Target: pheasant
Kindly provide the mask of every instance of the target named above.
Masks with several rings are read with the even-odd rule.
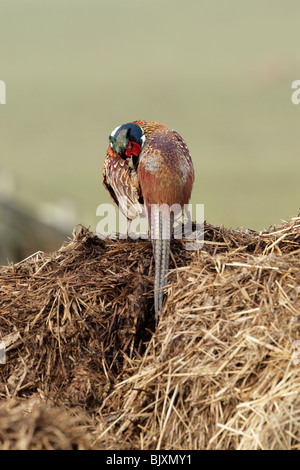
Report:
[[[103,168],[103,184],[118,207],[125,214],[129,221],[141,215],[147,215],[150,227],[155,266],[154,296],[155,316],[156,325],[163,306],[163,292],[167,282],[167,276],[169,265],[171,235],[174,223],[174,217],[189,201],[194,180],[194,168],[188,148],[184,140],[177,132],[158,122],[137,120],[117,127],[109,137],[109,144]]]

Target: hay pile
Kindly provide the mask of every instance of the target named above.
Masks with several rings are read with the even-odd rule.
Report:
[[[289,222],[261,233],[249,230],[234,231],[205,224],[205,247],[197,252],[186,251],[182,241],[172,241],[172,270],[169,277],[167,306],[154,333],[153,282],[153,266],[151,242],[142,240],[101,240],[83,227],[61,250],[50,254],[38,253],[21,263],[4,267],[0,272],[0,339],[6,343],[6,364],[0,366],[0,448],[24,448],[165,449],[295,449],[300,447],[300,255],[300,216]]]

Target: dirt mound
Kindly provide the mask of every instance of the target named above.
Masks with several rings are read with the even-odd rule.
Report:
[[[196,252],[185,250],[184,241],[172,241],[172,263],[168,286],[168,298],[164,312],[155,331],[154,327],[152,247],[149,240],[101,240],[83,227],[60,251],[48,254],[40,252],[20,263],[4,267],[0,272],[0,339],[6,344],[6,363],[0,367],[0,448],[90,448],[123,449],[290,449],[299,447],[300,398],[300,216],[289,222],[261,233],[249,230],[234,231],[206,224],[204,248]],[[62,441],[55,440],[54,435],[61,435]]]

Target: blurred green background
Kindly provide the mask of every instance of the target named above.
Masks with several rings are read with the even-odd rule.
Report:
[[[57,227],[57,237],[52,244],[58,247],[78,222],[95,230],[97,224],[96,209],[99,204],[111,201],[101,184],[103,162],[110,132],[118,125],[135,119],[158,120],[177,130],[188,143],[196,169],[196,178],[191,203],[205,203],[205,217],[208,222],[229,227],[247,227],[262,229],[299,214],[300,143],[299,138],[300,107],[291,103],[291,83],[300,77],[299,31],[300,5],[299,1],[257,0],[247,1],[235,0],[126,0],[0,0],[0,79],[5,81],[7,90],[6,105],[0,105],[0,197],[43,224]],[[0,220],[2,246],[6,245],[8,219],[4,210]],[[33,239],[40,229],[31,222],[24,238]],[[24,250],[48,249],[43,238]],[[22,236],[22,222],[19,217],[12,228]]]

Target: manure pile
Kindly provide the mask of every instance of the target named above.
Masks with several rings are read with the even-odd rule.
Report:
[[[205,224],[205,245],[200,251],[186,251],[184,241],[172,241],[172,255],[168,285],[168,297],[162,317],[154,332],[153,279],[154,270],[151,243],[147,240],[102,240],[82,227],[69,243],[54,253],[38,252],[22,262],[4,267],[0,270],[0,340],[6,345],[6,362],[0,365],[0,449],[160,449],[164,450],[227,449],[298,449],[300,445],[300,216],[286,223],[260,233],[250,230],[236,231]]]

